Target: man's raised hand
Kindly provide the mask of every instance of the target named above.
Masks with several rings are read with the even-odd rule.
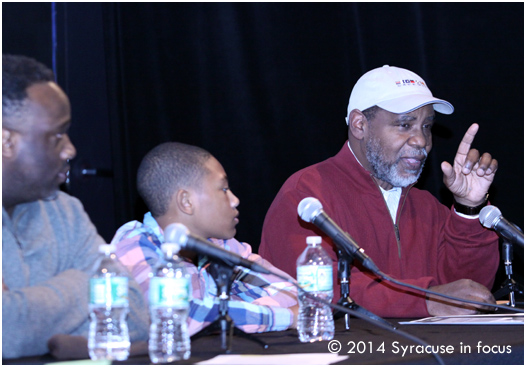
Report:
[[[484,202],[486,194],[493,180],[498,167],[498,162],[488,152],[481,155],[477,149],[471,149],[471,145],[479,128],[478,124],[472,124],[464,136],[460,144],[453,162],[453,166],[447,162],[442,162],[441,167],[444,174],[443,180],[445,184],[452,193],[456,201],[460,204],[473,207],[477,206]]]

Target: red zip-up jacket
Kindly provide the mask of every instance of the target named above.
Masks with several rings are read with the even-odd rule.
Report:
[[[285,182],[268,210],[264,223],[259,254],[277,267],[296,277],[296,260],[306,247],[306,237],[316,235],[322,236],[322,245],[333,260],[334,295],[333,303],[340,299],[340,287],[337,278],[337,248],[327,236],[313,224],[305,222],[297,215],[298,203],[305,197],[315,197],[320,201],[326,213],[363,248],[380,270],[396,279],[425,288],[465,278],[473,280],[491,289],[499,263],[498,237],[494,232],[484,228],[477,219],[464,218],[442,204],[428,192],[412,187],[403,188],[395,224],[392,219],[380,189],[369,172],[360,165],[346,143],[336,156],[296,172]],[[357,304],[382,317],[428,317],[424,294],[383,281],[364,269],[355,261],[351,269],[350,284],[350,296]]]

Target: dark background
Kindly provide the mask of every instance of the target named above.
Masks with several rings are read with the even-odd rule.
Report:
[[[452,160],[464,132],[474,121],[481,126],[473,147],[490,153],[499,160],[499,168],[489,198],[509,220],[524,228],[524,44],[523,3],[2,3],[2,8],[3,53],[20,53],[36,58],[55,69],[59,83],[71,98],[73,117],[71,137],[78,150],[67,191],[80,198],[101,234],[109,242],[118,227],[131,219],[142,220],[145,209],[135,190],[135,174],[142,157],[153,147],[164,141],[177,141],[202,146],[218,158],[227,172],[232,190],[241,200],[237,239],[251,243],[256,253],[265,213],[283,182],[295,171],[336,154],[347,138],[345,118],[349,95],[356,80],[366,71],[387,64],[410,69],[423,77],[435,96],[448,100],[456,107],[453,116],[439,115],[434,130],[434,146],[417,187],[427,189],[448,206],[453,199],[442,183],[441,160]],[[515,251],[514,271],[523,282],[523,248]]]

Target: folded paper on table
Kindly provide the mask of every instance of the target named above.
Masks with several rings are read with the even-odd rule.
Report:
[[[208,360],[196,363],[199,364],[216,364],[239,365],[252,365],[250,364],[263,365],[273,364],[282,365],[326,365],[338,362],[347,358],[347,356],[339,356],[338,354],[324,353],[302,353],[298,354],[286,354],[264,355],[256,355],[252,354],[242,355],[237,354],[227,355],[220,355]]]
[[[469,315],[438,316],[435,316],[412,321],[398,322],[401,324],[472,324],[470,325],[477,324],[483,325],[498,324],[500,325],[505,324],[524,324],[524,313],[518,313],[516,314],[491,314]]]

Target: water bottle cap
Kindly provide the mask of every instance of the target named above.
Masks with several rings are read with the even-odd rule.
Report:
[[[114,253],[116,250],[116,245],[114,244],[100,244],[98,249],[99,253]]]
[[[305,243],[314,245],[318,244],[321,244],[322,240],[323,239],[319,236],[308,236]]]
[[[170,243],[169,242],[161,244],[161,250],[166,254],[168,253],[173,254],[177,254],[180,250],[180,245],[176,243]]]

